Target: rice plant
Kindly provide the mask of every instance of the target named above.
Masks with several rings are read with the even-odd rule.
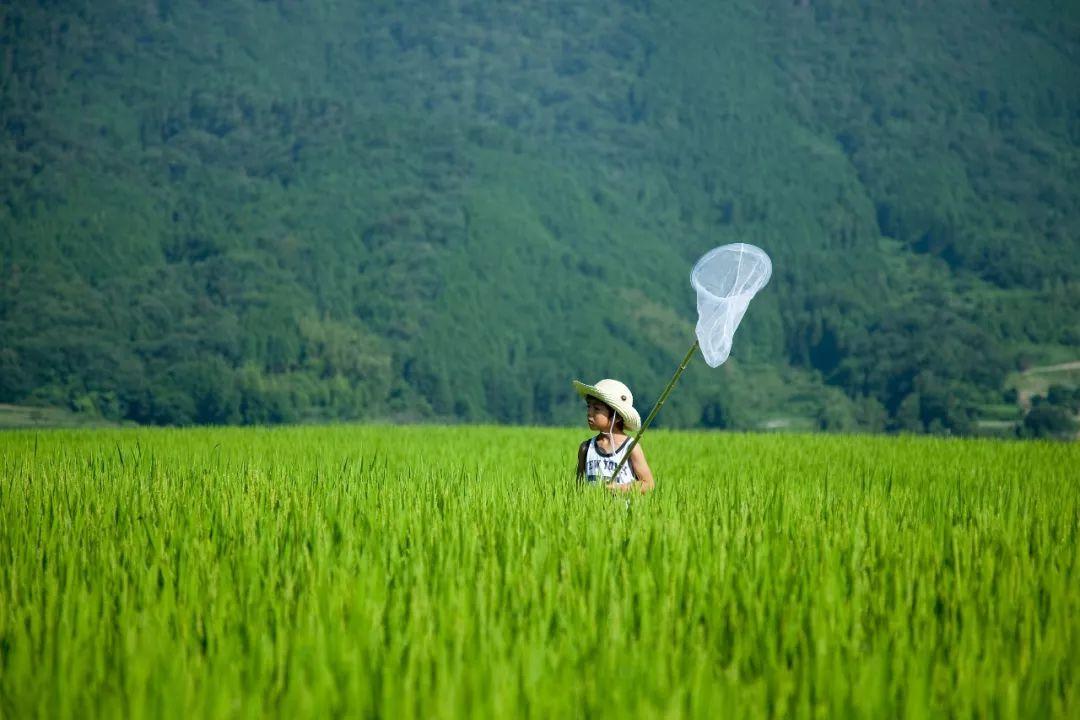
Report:
[[[577,430],[474,427],[309,427],[305,428],[11,432],[0,435],[0,717],[494,717],[939,717],[944,716],[1075,717],[1080,711],[1080,486],[1078,445],[905,438],[651,432],[644,444],[659,484],[649,496],[621,497],[573,481]]]

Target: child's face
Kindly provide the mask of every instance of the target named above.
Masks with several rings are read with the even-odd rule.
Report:
[[[603,402],[591,397],[587,398],[587,419],[589,428],[593,430],[606,432],[610,430],[611,426],[613,411]]]

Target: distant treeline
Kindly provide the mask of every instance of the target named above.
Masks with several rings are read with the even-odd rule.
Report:
[[[579,423],[582,410],[568,380],[616,376],[630,383],[645,411],[692,339],[694,307],[686,276],[696,256],[723,242],[752,241],[773,255],[776,276],[746,314],[730,364],[718,372],[694,365],[661,421],[672,426],[751,428],[789,420],[824,429],[972,433],[982,407],[1003,403],[1004,377],[1023,363],[1080,352],[1080,100],[1077,5],[1050,2],[990,5],[973,13],[965,2],[591,2],[363,4],[267,2],[213,4],[176,0],[120,4],[21,2],[0,10],[0,402],[64,406],[109,418],[159,424],[291,422],[342,419]]]

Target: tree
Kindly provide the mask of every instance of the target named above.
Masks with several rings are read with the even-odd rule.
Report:
[[[1019,436],[1025,438],[1045,438],[1067,440],[1075,438],[1079,425],[1064,408],[1048,405],[1042,405],[1032,409],[1025,417],[1018,431]]]

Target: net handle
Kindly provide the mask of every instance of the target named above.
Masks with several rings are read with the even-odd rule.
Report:
[[[613,481],[617,479],[621,470],[629,459],[633,450],[648,427],[663,405],[674,386],[689,363],[692,357],[699,347],[700,340],[696,340],[687,352],[681,363],[639,430],[630,443],[625,454],[618,464],[612,477]]]

